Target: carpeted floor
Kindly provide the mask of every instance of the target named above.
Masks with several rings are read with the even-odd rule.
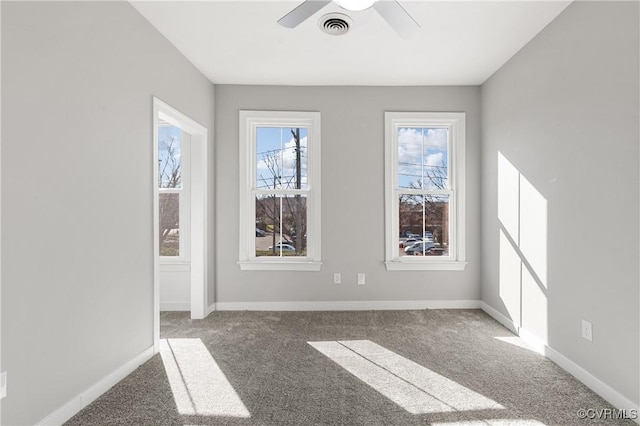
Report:
[[[203,320],[190,320],[187,313],[162,313],[161,320],[162,351],[69,421],[67,425],[438,425],[444,426],[509,425],[635,425],[632,420],[602,419],[580,419],[578,412],[582,409],[608,409],[610,405],[552,362],[524,347],[516,337],[480,310],[421,310],[413,311],[305,312],[215,312]],[[206,395],[208,379],[224,384],[215,387],[214,395]]]

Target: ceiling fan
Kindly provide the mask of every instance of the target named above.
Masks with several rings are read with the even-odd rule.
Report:
[[[279,20],[278,23],[283,26],[289,28],[294,28],[330,3],[334,3],[343,9],[350,11],[360,11],[373,7],[396,33],[403,38],[407,38],[420,28],[418,24],[400,4],[397,0],[306,0]]]

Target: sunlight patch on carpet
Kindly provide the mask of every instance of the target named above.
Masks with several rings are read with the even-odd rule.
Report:
[[[534,349],[529,346],[520,338],[516,336],[509,336],[507,337],[494,337],[494,338],[503,342],[508,343],[533,352],[537,352]]]
[[[469,421],[442,422],[432,423],[432,426],[546,426],[545,424],[540,422],[536,420],[524,419],[515,419],[511,418],[509,419],[488,419]]]
[[[475,410],[504,409],[500,404],[441,375],[368,340],[354,340],[352,341],[339,341],[307,342],[314,348],[383,395],[412,414]]]
[[[200,339],[160,339],[160,352],[177,408],[179,413],[183,415],[201,415],[249,418],[250,414],[235,390],[227,378]]]

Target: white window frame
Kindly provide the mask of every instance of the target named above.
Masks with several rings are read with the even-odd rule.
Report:
[[[191,319],[204,319],[213,309],[213,305],[208,304],[208,251],[207,242],[208,238],[214,238],[213,230],[209,228],[207,221],[208,191],[208,177],[213,173],[209,159],[209,148],[208,129],[161,100],[153,96],[153,139],[152,144],[153,156],[152,163],[153,177],[152,181],[153,203],[153,295],[154,322],[153,326],[154,344],[154,353],[158,353],[160,338],[160,279],[159,230],[158,163],[159,154],[158,149],[158,126],[160,122],[167,122],[176,126],[190,134],[190,209],[190,236],[189,240],[190,266]],[[180,264],[175,264],[173,267],[182,269]],[[163,268],[170,266],[164,263]]]
[[[388,271],[407,270],[448,270],[457,271],[464,270],[466,264],[465,237],[465,158],[466,114],[446,112],[385,112],[385,266]],[[399,194],[410,192],[405,189],[399,189],[397,180],[398,172],[398,129],[411,127],[434,128],[445,128],[449,130],[449,189],[441,192],[445,195],[449,195],[449,224],[450,238],[449,257],[434,256],[400,256],[399,247]]]
[[[321,176],[320,169],[321,141],[320,112],[252,111],[240,110],[239,115],[239,189],[240,193],[239,238],[239,265],[242,270],[320,271],[321,266]],[[307,189],[277,190],[282,195],[302,194],[307,196],[307,256],[255,257],[255,197],[261,190],[256,189],[256,135],[258,127],[304,127],[308,129],[307,162]]]

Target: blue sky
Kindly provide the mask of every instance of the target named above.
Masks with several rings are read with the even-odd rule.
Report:
[[[181,153],[181,129],[174,126],[158,126],[158,137],[159,143],[158,150],[159,162],[159,172],[160,174],[168,160],[167,142],[175,138],[175,142],[173,146],[174,150],[174,158],[179,161]]]
[[[256,187],[262,189],[273,188],[274,182],[274,176],[281,176],[275,179],[276,187],[284,189],[295,189],[296,164],[295,143],[290,127],[259,127],[257,131],[256,152]],[[300,128],[302,179],[302,189],[307,184],[307,144],[308,128]],[[271,161],[271,168],[268,166]]]
[[[440,128],[407,127],[398,129],[398,188],[412,188],[416,185],[422,189],[442,189],[447,187],[448,165],[448,130]],[[437,179],[429,178],[435,175]]]

